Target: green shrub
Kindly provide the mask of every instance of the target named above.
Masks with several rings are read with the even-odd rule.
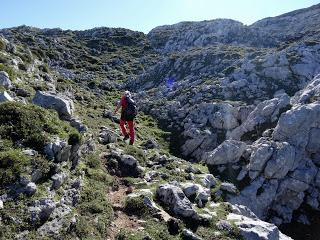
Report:
[[[149,210],[148,209],[144,202],[144,196],[140,195],[142,196],[134,197],[129,197],[126,199],[125,206],[125,212],[131,215],[131,214],[139,216],[142,216],[147,214]]]
[[[13,182],[17,180],[22,172],[24,171],[26,166],[30,165],[30,158],[21,152],[21,150],[15,149],[11,149],[6,151],[0,152],[0,186],[4,186]]]
[[[70,133],[69,136],[68,140],[68,144],[71,145],[81,144],[82,140],[82,137],[80,133],[76,131],[74,131]]]
[[[50,135],[56,134],[65,137],[67,134],[67,130],[71,131],[71,126],[69,130],[65,123],[59,120],[58,116],[55,112],[46,110],[40,107],[33,105],[26,105],[21,103],[15,102],[9,102],[0,104],[0,138],[10,139],[14,142],[20,141],[24,146],[35,149],[42,152],[44,145],[48,142]]]

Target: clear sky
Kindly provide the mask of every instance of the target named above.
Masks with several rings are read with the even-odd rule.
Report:
[[[256,21],[266,17],[276,16],[287,12],[320,3],[320,0],[3,0],[1,3],[0,28],[4,28],[22,25],[26,25],[43,28],[52,28],[59,27],[63,29],[69,29],[80,30],[103,26],[112,27],[122,27],[145,32],[146,33],[156,26],[176,23],[183,21],[192,21],[209,20],[217,18],[229,18],[240,21],[246,24],[251,24]]]

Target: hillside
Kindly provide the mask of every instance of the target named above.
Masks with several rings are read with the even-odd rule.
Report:
[[[317,239],[319,235],[320,145],[318,138],[320,127],[320,4],[272,18],[263,19],[249,26],[230,19],[221,19],[198,22],[182,22],[174,25],[157,27],[146,34],[120,28],[98,28],[82,31],[54,29],[41,29],[25,26],[0,30],[0,239],[226,239]],[[123,141],[118,128],[119,117],[111,113],[124,90],[130,90],[139,107],[136,128],[137,137],[134,147]]]

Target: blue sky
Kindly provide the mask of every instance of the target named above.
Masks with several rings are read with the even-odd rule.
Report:
[[[182,21],[193,21],[208,20],[218,18],[231,18],[249,24],[266,17],[279,15],[294,10],[310,6],[320,2],[319,0],[112,0],[16,0],[5,0],[1,2],[0,28],[4,28],[22,25],[26,25],[44,28],[50,28],[59,27],[63,29],[69,29],[82,30],[100,26],[115,27],[122,27],[145,32],[146,33],[156,26],[176,23]]]

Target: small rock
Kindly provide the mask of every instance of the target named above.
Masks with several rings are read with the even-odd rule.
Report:
[[[9,89],[11,86],[12,85],[10,79],[9,80],[9,75],[4,71],[0,71],[0,86],[2,86],[6,89]]]
[[[148,139],[144,145],[145,148],[148,149],[152,149],[159,148],[159,145],[155,139],[149,139],[149,141]]]
[[[205,174],[202,180],[203,185],[208,188],[212,188],[216,186],[217,182],[217,179],[211,174]]]
[[[1,93],[0,94],[0,103],[5,102],[10,102],[15,100],[5,91]]]
[[[102,127],[101,131],[99,135],[99,143],[104,144],[114,143],[116,142],[118,137],[120,137],[117,133],[110,129],[106,127]]]
[[[75,128],[81,133],[87,132],[88,130],[87,126],[84,125],[79,119],[73,118],[70,121],[70,125]]]
[[[192,208],[192,204],[191,203],[180,188],[172,184],[163,184],[165,185],[160,185],[157,189],[156,193],[159,200],[168,206],[169,206],[172,211],[176,214],[183,217],[194,217],[197,215],[196,211]]]
[[[202,238],[201,238],[195,234],[191,231],[187,229],[183,229],[182,234],[181,232],[182,238],[184,240],[202,240]]]
[[[223,182],[220,187],[220,189],[228,192],[233,194],[237,194],[238,192],[238,191],[235,185],[231,183]]]
[[[167,221],[168,230],[171,235],[175,235],[179,233],[180,227],[180,220],[179,220],[175,218],[170,218],[168,222]]]
[[[228,232],[232,232],[232,227],[231,223],[225,220],[220,220],[216,225],[219,230],[223,230]]]
[[[303,214],[302,214],[298,217],[297,222],[301,223],[305,225],[310,225],[311,224],[307,216]]]
[[[24,190],[25,194],[29,196],[31,196],[37,191],[37,187],[35,183],[33,182],[31,182],[27,184]]]
[[[31,94],[26,90],[21,88],[17,88],[16,90],[15,88],[15,92],[17,96],[25,97],[29,97]]]
[[[53,180],[51,188],[56,190],[59,189],[61,185],[62,185],[65,180],[65,174],[61,173],[56,173],[58,174],[54,174],[51,178]]]

